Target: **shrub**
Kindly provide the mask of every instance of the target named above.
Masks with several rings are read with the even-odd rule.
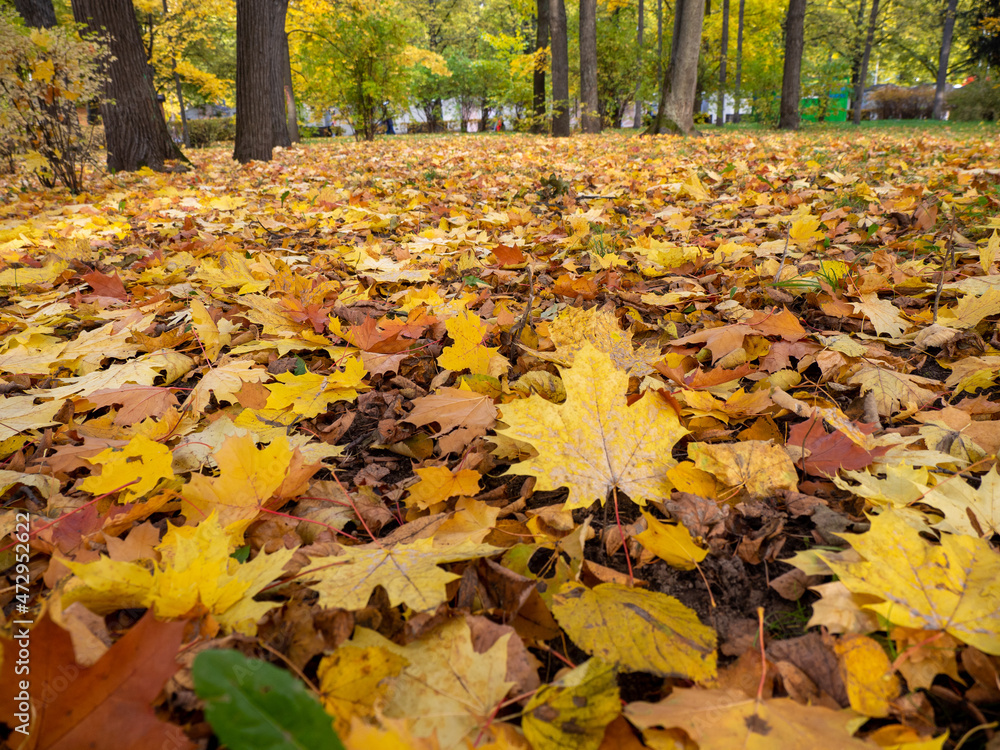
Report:
[[[202,118],[188,120],[188,130],[191,146],[200,148],[208,146],[215,142],[222,141],[235,141],[235,118]]]
[[[934,86],[925,86],[909,88],[889,85],[871,92],[870,97],[870,104],[865,107],[865,111],[869,111],[876,115],[878,119],[926,119],[932,117],[934,100]]]
[[[1000,119],[1000,81],[989,78],[981,78],[961,88],[956,89],[949,94],[947,101],[949,109],[949,118],[953,120],[966,121],[994,121]]]
[[[0,157],[12,162],[14,153],[25,154],[28,167],[45,187],[52,187],[59,181],[76,194],[82,190],[85,166],[91,161],[96,144],[92,127],[85,130],[77,115],[76,104],[99,99],[105,80],[101,64],[107,53],[105,44],[92,39],[82,40],[75,30],[65,28],[25,29],[18,15],[6,10],[0,10]]]

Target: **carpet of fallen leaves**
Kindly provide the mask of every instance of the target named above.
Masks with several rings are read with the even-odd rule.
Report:
[[[33,738],[40,746],[83,747],[115,728],[115,748],[216,747],[190,675],[196,653],[231,648],[286,668],[321,699],[347,748],[746,748],[991,747],[1000,712],[1000,478],[1000,335],[1000,183],[995,134],[825,132],[673,139],[484,137],[338,142],[280,151],[272,163],[237,167],[223,149],[195,153],[192,172],[110,175],[81,198],[18,191],[9,177],[0,216],[0,443],[2,604],[9,620],[32,618]],[[14,727],[18,641],[4,640],[0,718]]]

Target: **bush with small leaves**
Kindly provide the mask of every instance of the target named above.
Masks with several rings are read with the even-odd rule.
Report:
[[[93,129],[82,125],[76,109],[100,98],[104,80],[102,63],[107,61],[107,47],[94,39],[82,40],[75,30],[63,27],[44,29],[26,29],[18,16],[8,10],[0,10],[0,156],[12,164],[15,154],[23,155],[26,166],[46,188],[60,182],[74,193],[82,192],[85,169],[98,142]]]

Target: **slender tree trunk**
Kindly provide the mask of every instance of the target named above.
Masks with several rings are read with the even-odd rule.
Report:
[[[853,91],[856,87],[861,64],[863,31],[865,20],[865,13],[867,6],[866,0],[859,0],[858,11],[855,22],[855,33],[852,41],[851,52],[851,90]]]
[[[945,91],[947,83],[947,74],[957,7],[957,0],[948,0],[939,58],[933,112],[934,119],[944,119],[945,113]]]
[[[55,26],[57,22],[52,0],[14,0],[14,5],[17,11],[23,18],[27,26],[35,28],[50,28]]]
[[[779,129],[797,130],[800,123],[801,75],[801,64],[804,45],[804,24],[806,5],[806,0],[790,0],[785,25],[785,49],[779,124]]]
[[[185,109],[185,105],[181,79],[177,69],[176,60],[173,54],[175,48],[174,37],[167,35],[167,41],[168,49],[171,55],[171,64],[172,76],[175,87],[175,93],[178,100],[180,115],[182,141],[185,147],[190,147],[190,138]],[[166,18],[169,14],[168,0],[162,0],[163,13]]]
[[[531,129],[534,133],[539,134],[546,131],[545,115],[546,93],[546,76],[544,66],[539,65],[540,61],[536,56],[536,62],[533,74],[533,110],[534,122]],[[536,32],[535,51],[537,55],[549,45],[549,0],[536,0],[536,17],[537,23]]]
[[[720,47],[719,90],[717,105],[717,126],[722,127],[725,123],[725,89],[727,81],[727,65],[729,30],[729,18],[730,0],[723,0],[722,15],[722,23]]]
[[[662,79],[663,35],[662,31],[663,21],[663,10],[662,6],[663,0],[657,0],[657,51],[656,74],[656,82],[658,86]]]
[[[743,36],[744,22],[745,0],[739,0],[736,65],[734,99],[734,116],[733,121],[737,124],[741,122],[741,100],[742,58]]]
[[[236,136],[234,158],[244,164],[253,160],[269,161],[275,146],[289,146],[290,142],[285,120],[283,86],[281,69],[285,19],[288,0],[237,0]]]
[[[637,40],[637,79],[635,91],[633,98],[634,102],[634,109],[633,128],[640,128],[642,120],[642,107],[640,99],[640,91],[642,79],[643,42],[644,32],[644,20],[645,13],[644,0],[639,0],[638,5]]]
[[[288,39],[287,33],[282,33],[281,69],[284,106],[286,127],[290,143],[297,143],[301,141],[297,118],[297,107],[294,93]]]
[[[553,107],[552,136],[557,137],[568,137],[570,133],[569,78],[567,31],[565,5],[564,0],[550,0],[550,14],[551,64]]]
[[[596,0],[580,0],[579,29],[580,64],[580,83],[582,106],[581,128],[584,133],[595,134],[601,132],[601,118],[599,109],[597,75]]]
[[[139,27],[131,0],[73,0],[74,19],[85,27],[85,34],[110,34],[110,61],[108,65],[109,82],[105,90],[108,103],[101,105],[107,149],[107,163],[109,171],[135,171],[145,167],[162,171],[166,160],[187,160],[171,139],[153,84],[152,69],[147,62]]]
[[[854,125],[860,125],[862,112],[862,104],[867,75],[867,71],[879,8],[879,0],[873,0],[859,72],[858,80],[855,88],[854,97],[855,101],[854,106],[853,121]]]
[[[698,63],[701,45],[701,37],[705,6],[705,0],[678,0],[675,7],[674,35],[672,42],[670,62],[661,84],[659,109],[654,123],[646,132],[652,134],[668,133],[691,134],[695,132],[693,117],[698,74]]]

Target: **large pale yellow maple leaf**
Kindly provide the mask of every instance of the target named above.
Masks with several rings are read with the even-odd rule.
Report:
[[[416,611],[426,611],[436,607],[447,599],[445,585],[461,576],[439,568],[439,564],[490,556],[503,551],[490,545],[467,541],[446,547],[435,547],[433,538],[423,538],[409,544],[398,544],[389,548],[369,545],[365,548],[346,548],[337,556],[312,558],[308,567],[300,572],[300,579],[315,582],[306,584],[320,593],[319,606],[326,608],[360,609],[366,606],[372,591],[378,584],[384,587],[392,605],[405,604]]]
[[[804,706],[788,698],[764,700],[753,699],[737,689],[709,690],[675,688],[669,697],[657,703],[634,702],[625,707],[625,714],[631,723],[645,732],[656,727],[681,729],[696,742],[700,750],[728,750],[732,748],[747,750],[771,750],[776,747],[791,750],[814,750],[818,748],[836,748],[844,750],[862,750],[873,745],[851,736],[849,726],[854,715],[819,706]]]
[[[150,567],[138,563],[116,561],[104,556],[91,563],[64,561],[76,577],[61,598],[64,607],[78,601],[98,614],[129,608],[152,608],[158,617],[165,619],[183,617],[200,605],[215,617],[224,630],[254,635],[258,620],[269,610],[280,605],[275,602],[255,602],[253,597],[279,576],[295,550],[283,549],[271,554],[261,553],[251,561],[240,564],[232,555],[234,548],[218,517],[214,514],[196,526],[171,527],[157,548],[162,560]]]
[[[101,466],[101,473],[87,478],[80,485],[81,490],[97,495],[109,493],[121,488],[118,497],[119,502],[125,503],[137,500],[154,488],[160,480],[173,478],[171,450],[166,446],[141,435],[137,435],[123,448],[109,448],[88,460],[92,463]]]
[[[350,645],[365,648],[378,647],[405,659],[408,663],[397,677],[390,678],[384,709],[386,716],[410,719],[416,737],[426,737],[436,732],[442,750],[471,746],[480,730],[487,727],[495,710],[515,683],[507,681],[508,642],[512,634],[504,634],[489,648],[480,653],[475,650],[469,626],[464,619],[452,619],[419,640],[402,647],[373,631],[359,628]]]
[[[876,596],[879,601],[864,606],[893,624],[909,628],[944,631],[988,654],[1000,655],[1000,556],[986,540],[964,535],[943,534],[938,545],[922,537],[919,529],[898,510],[888,507],[883,513],[872,518],[870,531],[862,534],[846,534],[842,535],[863,558],[861,562],[846,563],[821,555],[840,580],[851,592]]]
[[[502,419],[509,427],[497,431],[499,435],[531,444],[539,454],[511,467],[513,473],[536,477],[538,490],[550,490],[565,486],[569,488],[568,509],[590,506],[596,499],[603,503],[614,487],[640,505],[666,496],[670,489],[667,473],[676,463],[671,457],[673,446],[686,432],[673,409],[649,393],[631,406],[626,405],[628,375],[616,366],[609,356],[585,341],[575,355],[572,367],[561,371],[567,395],[564,404],[556,405],[536,395],[502,406]]]

